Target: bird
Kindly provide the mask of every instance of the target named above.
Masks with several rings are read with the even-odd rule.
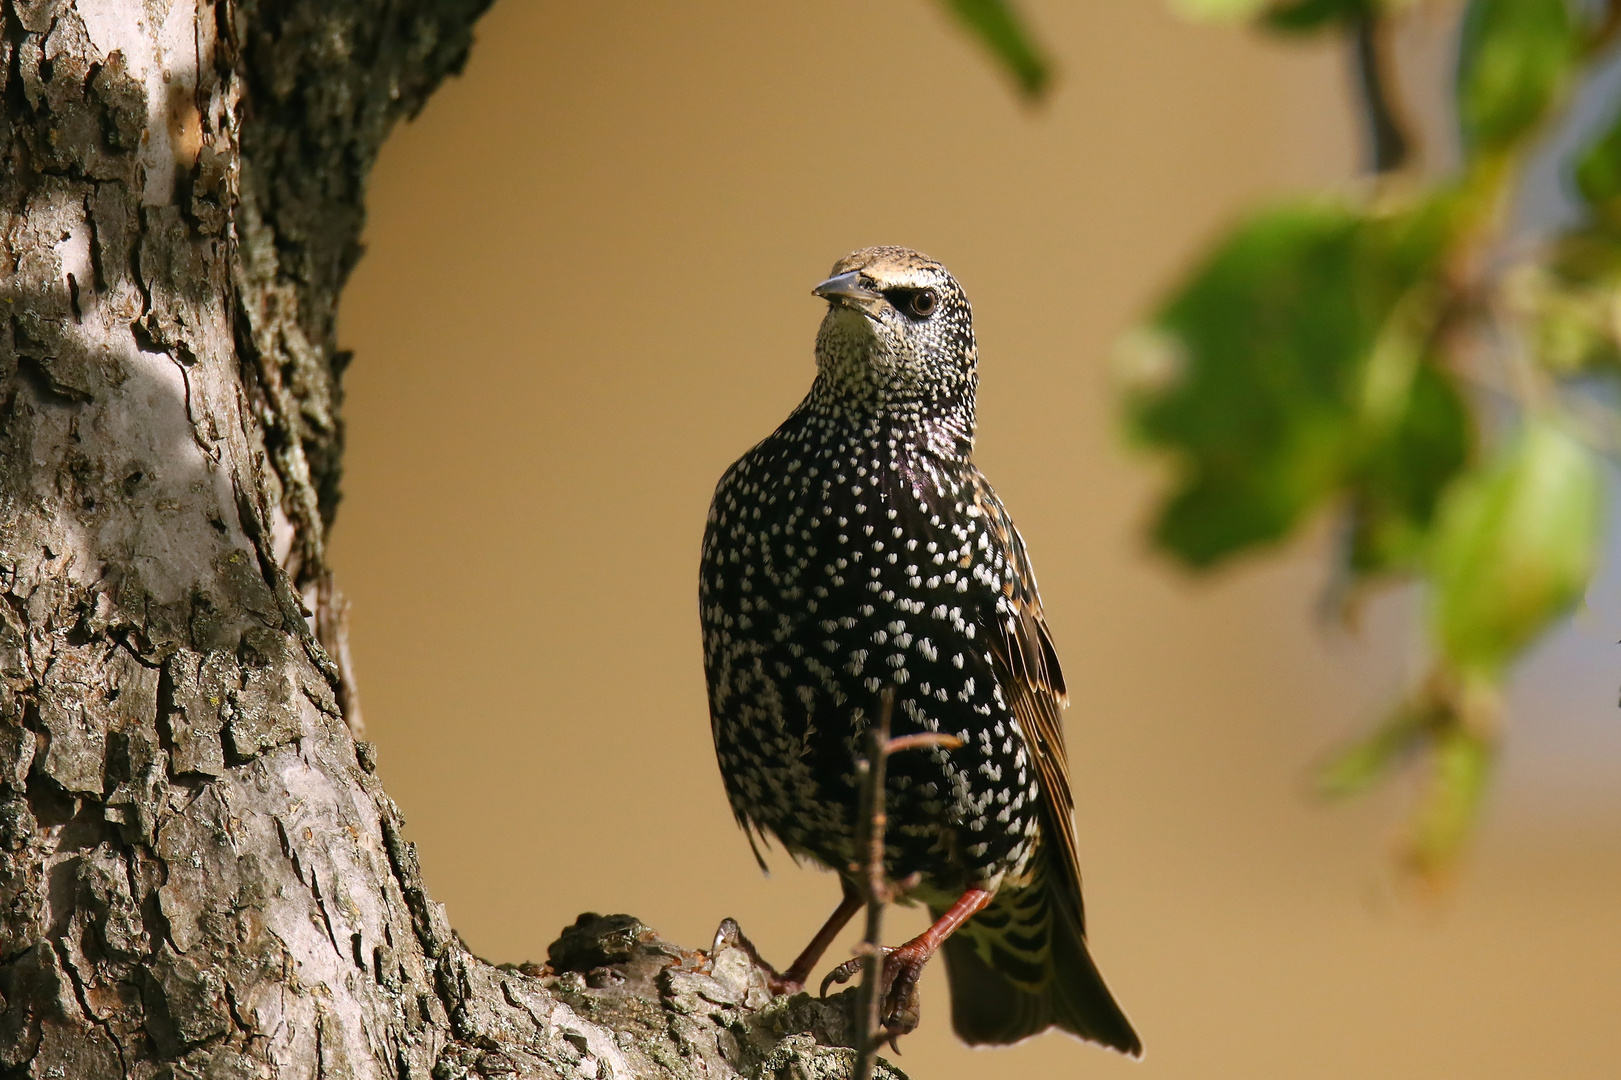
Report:
[[[816,372],[809,392],[779,427],[730,466],[716,486],[702,542],[699,597],[708,700],[717,761],[731,809],[755,849],[774,838],[791,855],[839,872],[844,894],[832,916],[784,973],[766,965],[774,991],[797,993],[837,934],[864,904],[857,868],[858,756],[885,694],[891,695],[893,735],[932,733],[956,738],[893,756],[888,764],[885,870],[893,880],[911,879],[906,902],[926,904],[933,921],[925,932],[886,953],[881,1018],[891,1037],[913,1030],[920,1019],[917,978],[934,953],[944,951],[955,1032],[968,1044],[1012,1044],[1053,1027],[1138,1058],[1142,1042],[1099,974],[1087,944],[1061,712],[1068,696],[1025,544],[991,485],[974,463],[977,352],[970,305],[960,283],[938,262],[906,247],[878,246],[849,253],[812,292],[828,304],[815,341]],[[828,978],[843,982],[855,969],[846,963]]]

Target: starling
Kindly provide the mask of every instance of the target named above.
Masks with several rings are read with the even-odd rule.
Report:
[[[817,375],[807,396],[775,432],[733,464],[717,485],[703,543],[699,598],[713,738],[730,806],[749,838],[775,836],[789,852],[840,872],[845,896],[828,922],[774,986],[797,992],[834,936],[862,905],[855,881],[857,758],[886,688],[894,691],[892,732],[954,734],[962,745],[907,751],[889,762],[886,870],[896,880],[917,875],[909,900],[925,903],[934,921],[928,931],[886,954],[884,1021],[891,1034],[915,1027],[917,975],[935,951],[945,950],[955,1031],[970,1044],[1010,1044],[1053,1026],[1135,1056],[1142,1045],[1088,955],[1060,711],[1067,695],[1024,543],[988,481],[973,464],[977,355],[968,300],[942,265],[904,247],[873,247],[849,254],[813,292],[829,302],[816,342]]]

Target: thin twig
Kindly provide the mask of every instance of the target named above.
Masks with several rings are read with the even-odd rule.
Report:
[[[883,963],[881,924],[883,908],[890,895],[884,867],[885,830],[886,826],[884,790],[890,741],[889,733],[894,701],[894,688],[884,689],[878,719],[870,730],[867,756],[857,767],[862,780],[858,826],[858,848],[864,859],[862,879],[866,887],[867,913],[865,932],[861,946],[863,972],[856,999],[855,1080],[872,1080],[881,1033],[880,1016]]]
[[[856,951],[862,960],[862,979],[857,991],[855,1047],[857,1051],[854,1080],[872,1080],[879,1045],[888,1033],[881,1023],[884,958],[881,928],[883,907],[917,884],[915,875],[900,883],[889,881],[885,868],[885,834],[887,823],[884,792],[888,757],[895,752],[930,747],[959,748],[963,740],[953,735],[926,732],[910,734],[893,739],[889,737],[895,694],[893,686],[882,691],[878,720],[869,731],[867,756],[856,764],[861,783],[858,816],[857,848],[865,862],[857,868],[865,887],[867,911],[865,934]]]
[[[1382,174],[1397,170],[1406,162],[1410,152],[1410,140],[1403,128],[1394,99],[1394,92],[1388,61],[1388,25],[1375,6],[1371,5],[1354,19],[1353,32],[1358,78],[1371,140],[1372,166],[1375,173]]]
[[[953,735],[933,733],[917,733],[888,740],[885,753],[890,755],[907,750],[931,747],[941,747],[947,749],[957,749],[963,745],[963,740]]]

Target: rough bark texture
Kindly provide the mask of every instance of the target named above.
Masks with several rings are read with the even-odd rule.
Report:
[[[0,1075],[40,1078],[839,1076],[848,1072],[845,1001],[771,1000],[743,951],[683,952],[628,918],[586,919],[560,940],[546,969],[500,970],[468,954],[425,892],[414,853],[363,743],[343,645],[342,603],[324,562],[324,539],[337,503],[342,451],[341,370],[334,326],[337,293],[358,255],[365,176],[387,131],[462,62],[482,0],[3,0],[0,73],[0,816]]]

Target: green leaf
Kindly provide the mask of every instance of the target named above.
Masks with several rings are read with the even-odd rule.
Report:
[[[1378,728],[1336,755],[1317,774],[1318,791],[1328,798],[1344,798],[1362,792],[1384,777],[1391,768],[1407,759],[1421,748],[1438,723],[1435,703],[1425,700],[1413,700],[1404,703]]]
[[[1036,100],[1043,95],[1051,80],[1051,65],[1028,32],[1014,6],[1004,0],[945,0],[946,7],[993,55],[1014,78],[1025,97]]]
[[[1577,162],[1575,176],[1578,189],[1596,216],[1611,227],[1621,227],[1621,115],[1610,128],[1582,153]]]
[[[1461,678],[1444,664],[1436,668],[1381,726],[1336,756],[1317,776],[1319,789],[1326,797],[1341,798],[1361,793],[1422,752],[1427,757],[1429,774],[1424,795],[1413,820],[1403,851],[1405,868],[1438,885],[1471,833],[1494,764],[1501,699],[1500,685],[1489,678]]]
[[[1441,494],[1469,460],[1474,428],[1467,407],[1450,377],[1430,362],[1415,367],[1397,418],[1368,448],[1351,480],[1349,565],[1359,575],[1411,569],[1421,563]]]
[[[1444,657],[1467,679],[1496,680],[1509,661],[1580,597],[1593,572],[1600,513],[1600,487],[1597,466],[1587,450],[1547,420],[1532,419],[1515,443],[1488,466],[1460,479],[1443,501],[1430,560],[1432,629]]]
[[[1426,212],[1372,219],[1333,203],[1309,203],[1266,211],[1236,229],[1173,295],[1153,322],[1153,333],[1176,363],[1159,365],[1174,373],[1126,394],[1129,425],[1139,440],[1171,451],[1180,464],[1180,483],[1162,509],[1155,530],[1155,542],[1193,567],[1207,567],[1243,549],[1281,538],[1339,486],[1359,459],[1363,365],[1398,299],[1432,270],[1445,231],[1431,226],[1441,218]]]
[[[1267,10],[1262,21],[1269,29],[1290,34],[1304,34],[1332,28],[1367,14],[1375,5],[1372,0],[1293,0],[1289,2],[1275,4]]]
[[[1183,16],[1196,21],[1219,22],[1239,22],[1248,20],[1267,8],[1271,0],[1170,0],[1171,6]]]
[[[1415,822],[1407,857],[1410,868],[1423,877],[1433,881],[1452,865],[1471,832],[1497,755],[1495,740],[1463,723],[1449,725],[1437,734],[1433,751],[1432,771],[1427,790]]]
[[[1457,80],[1457,99],[1465,146],[1472,152],[1503,150],[1533,131],[1562,90],[1580,52],[1579,28],[1565,0],[1471,0],[1463,20]]]
[[[1254,19],[1267,28],[1284,33],[1308,33],[1330,28],[1373,10],[1390,10],[1405,6],[1412,0],[1170,0],[1171,6],[1185,17],[1198,21],[1222,23],[1242,22]]]

